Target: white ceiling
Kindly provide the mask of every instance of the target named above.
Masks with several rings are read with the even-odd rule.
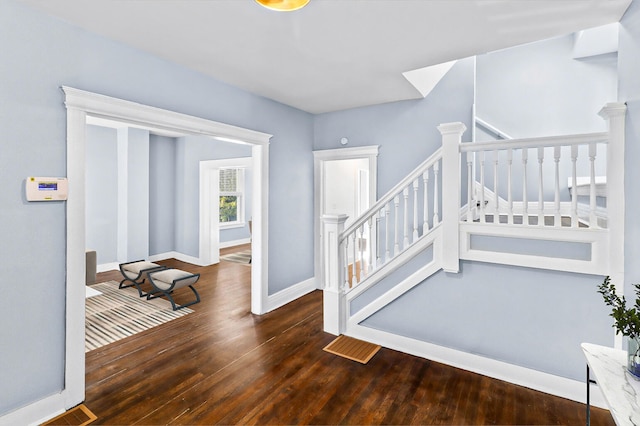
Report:
[[[267,10],[250,0],[23,0],[22,2],[93,32],[135,47],[251,92],[312,113],[320,113],[400,100],[420,98],[422,94],[402,76],[405,72],[453,60],[619,21],[632,0],[312,0],[304,9],[286,13]]]

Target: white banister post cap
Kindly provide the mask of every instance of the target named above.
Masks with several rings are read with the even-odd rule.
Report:
[[[615,102],[613,103],[608,103],[602,108],[598,114],[604,119],[607,119],[616,116],[625,115],[627,108],[626,103],[620,102]]]
[[[331,224],[344,224],[348,218],[349,216],[345,214],[332,215],[330,214],[324,214],[326,215],[322,215],[322,220],[324,223]]]
[[[458,122],[451,123],[446,123],[440,124],[437,128],[442,135],[449,134],[458,134],[462,135],[466,130],[467,128],[464,123]]]

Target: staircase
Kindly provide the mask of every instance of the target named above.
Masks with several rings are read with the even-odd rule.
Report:
[[[346,215],[324,216],[323,272],[324,280],[324,329],[331,334],[355,334],[361,322],[440,270],[458,274],[460,260],[476,261],[599,275],[611,275],[616,282],[624,280],[624,272],[621,252],[624,240],[624,193],[619,188],[624,188],[624,104],[612,103],[605,106],[599,114],[608,122],[608,132],[599,133],[468,143],[461,142],[466,128],[462,123],[442,124],[438,128],[442,136],[442,146],[345,229]],[[606,206],[598,201],[605,195]]]

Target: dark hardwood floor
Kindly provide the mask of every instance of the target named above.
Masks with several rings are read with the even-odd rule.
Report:
[[[584,405],[384,348],[366,366],[322,351],[334,337],[322,331],[322,293],[317,291],[263,316],[250,314],[250,267],[230,262],[203,268],[173,260],[159,263],[202,274],[197,287],[203,302],[190,307],[196,312],[88,353],[86,359],[86,406],[99,417],[94,424],[131,425],[191,424],[196,425],[225,424],[339,424],[368,425],[372,424],[469,425],[491,424],[556,425],[584,425],[586,418]],[[607,411],[592,408],[592,425],[614,425],[613,419]],[[99,281],[120,280],[119,271],[98,274]],[[188,289],[180,289],[175,296],[179,304],[193,295]]]

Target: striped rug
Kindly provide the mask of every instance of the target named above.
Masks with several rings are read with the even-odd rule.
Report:
[[[242,251],[221,256],[220,257],[221,260],[244,264],[249,266],[251,259],[251,250]]]
[[[134,288],[118,289],[118,282],[110,281],[90,286],[103,294],[86,299],[85,350],[87,352],[116,341],[162,324],[193,312],[189,307],[173,312],[170,302],[162,299],[147,300],[139,297],[137,292]]]

